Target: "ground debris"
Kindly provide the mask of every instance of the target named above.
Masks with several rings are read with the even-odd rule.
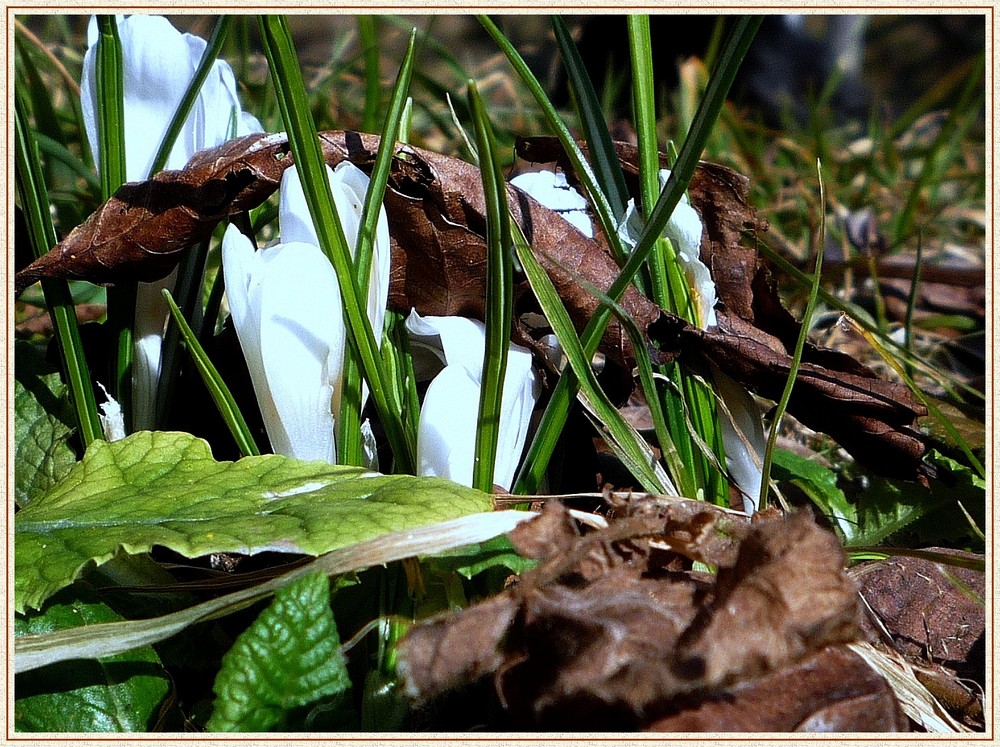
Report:
[[[521,526],[510,538],[518,550],[542,560],[498,597],[415,626],[400,645],[400,668],[409,694],[419,705],[484,677],[492,681],[497,704],[495,728],[581,730],[705,730],[710,731],[901,730],[906,723],[888,686],[843,645],[862,636],[857,588],[844,570],[844,553],[835,537],[818,527],[807,512],[766,517],[752,523],[708,504],[690,501],[662,503],[647,497],[632,504],[605,530],[581,533],[560,503],[548,502],[540,519]],[[788,708],[760,707],[778,681],[793,689]],[[716,574],[691,569],[694,559],[718,569]],[[676,570],[681,557],[687,570]]]
[[[986,683],[986,661],[985,574],[981,571],[949,565],[949,556],[958,562],[981,561],[983,556],[945,548],[930,548],[925,552],[940,554],[941,562],[922,557],[893,556],[884,560],[865,564],[854,570],[869,614],[866,623],[870,626],[871,636],[904,656],[914,669],[917,678],[953,716],[972,729],[984,728],[983,694]]]

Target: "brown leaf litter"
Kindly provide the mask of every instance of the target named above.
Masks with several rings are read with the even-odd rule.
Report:
[[[835,537],[817,526],[806,511],[782,517],[773,512],[752,522],[704,503],[686,501],[659,503],[649,497],[634,501],[607,529],[581,535],[561,504],[547,503],[541,517],[518,528],[510,537],[520,553],[540,558],[539,565],[502,593],[476,605],[415,625],[400,644],[400,668],[408,694],[420,704],[484,679],[492,681],[500,715],[490,728],[581,730],[744,731],[905,731],[908,725],[887,683],[844,645],[862,637],[858,589],[844,570],[845,554]],[[718,568],[717,575],[690,569],[693,560]]]
[[[859,583],[868,614],[866,619],[872,638],[879,639],[908,660],[922,684],[954,715],[971,728],[984,728],[983,695],[986,684],[986,656],[985,575],[982,571],[950,565],[951,560],[982,562],[983,556],[945,548],[930,548],[924,552],[940,554],[940,562],[924,557],[892,556],[885,560],[862,565],[851,572]]]

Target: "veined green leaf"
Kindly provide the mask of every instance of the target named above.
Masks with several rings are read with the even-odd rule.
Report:
[[[18,676],[15,682],[14,726],[17,731],[44,732],[138,732],[147,730],[169,688],[168,680],[153,649],[148,647],[96,660],[67,662]],[[15,634],[21,636],[116,621],[122,619],[105,604],[65,594],[46,607],[44,611],[15,619]]]
[[[209,731],[232,731],[249,732],[268,731],[281,724],[287,711],[346,690],[351,685],[330,604],[330,581],[321,573],[312,573],[278,590],[272,603],[238,639],[224,657],[213,689],[218,697],[213,714],[207,725]]]
[[[857,510],[848,500],[843,491],[838,487],[836,474],[816,461],[784,449],[774,449],[772,463],[776,479],[780,482],[789,482],[799,487],[828,519],[846,544],[852,544],[859,530]]]
[[[15,346],[15,362],[14,434],[15,448],[14,473],[15,500],[19,506],[26,505],[33,497],[42,493],[63,477],[76,461],[76,455],[67,442],[72,433],[70,412],[66,396],[67,387],[62,383],[58,371],[48,365],[29,344],[17,342]]]
[[[18,611],[37,606],[51,594],[73,581],[88,562],[104,563],[120,549],[136,554],[161,544],[189,558],[219,552],[254,553],[268,551],[318,554],[378,536],[490,509],[491,496],[442,479],[378,474],[360,468],[299,461],[276,455],[245,458],[235,462],[215,462],[205,441],[184,433],[140,432],[115,443],[96,442],[62,481],[17,514],[15,521],[15,606]]]
[[[520,511],[496,511],[466,515],[459,518],[389,533],[334,550],[277,578],[160,617],[89,626],[35,636],[23,636],[15,641],[15,672],[24,672],[52,663],[78,658],[93,658],[122,652],[164,640],[194,624],[234,612],[269,596],[282,587],[317,570],[329,576],[338,575],[415,556],[435,554],[483,541],[510,531],[520,523],[533,517],[535,513]]]

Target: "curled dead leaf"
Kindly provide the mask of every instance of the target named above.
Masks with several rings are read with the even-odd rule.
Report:
[[[409,694],[423,703],[482,677],[492,677],[504,720],[500,728],[594,730],[705,728],[713,730],[841,730],[900,729],[905,726],[890,690],[858,658],[839,645],[860,636],[856,588],[843,569],[844,554],[834,536],[817,527],[807,513],[747,523],[707,504],[683,501],[664,504],[646,496],[606,529],[580,535],[563,508],[551,502],[540,520],[521,526],[512,538],[516,547],[536,552],[552,539],[551,553],[500,597],[415,626],[400,645],[400,658]],[[811,684],[797,692],[789,709],[758,707],[769,687],[793,676]],[[676,568],[672,561],[679,556],[721,560],[719,576]]]

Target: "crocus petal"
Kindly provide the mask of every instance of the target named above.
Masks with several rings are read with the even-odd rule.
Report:
[[[431,383],[425,394],[418,425],[418,474],[443,477],[468,486],[472,485],[475,451],[475,441],[481,384],[461,365],[446,366]]]
[[[191,34],[180,34],[165,17],[152,15],[115,16],[122,47],[124,111],[124,138],[127,181],[135,181],[147,178],[166,131],[194,76],[207,45],[205,41]],[[182,168],[196,151],[224,143],[229,137],[263,131],[255,118],[241,111],[233,70],[224,60],[216,60],[204,83],[168,157],[165,169]],[[176,273],[154,284],[138,283],[136,310],[136,338],[133,371],[133,408],[135,429],[154,427],[155,393],[159,382],[163,330],[168,311],[161,294],[162,288],[174,288]],[[81,104],[86,133],[96,162],[100,163],[97,115],[99,104],[97,100],[96,65],[98,33],[96,18],[92,17],[88,26],[88,49],[84,58],[81,92]]]
[[[485,326],[482,322],[459,316],[433,316],[421,317],[414,308],[408,317],[405,324],[409,335],[415,375],[419,381],[431,378],[446,365],[459,365],[471,372],[477,380],[481,380],[482,365],[485,348]]]
[[[757,510],[762,476],[762,459],[765,446],[761,417],[754,401],[747,390],[716,369],[713,376],[717,392],[731,415],[720,414],[720,423],[729,471],[743,496],[746,513],[751,514]],[[718,323],[715,308],[717,301],[717,290],[709,269],[700,258],[701,240],[703,229],[700,217],[690,204],[686,195],[682,195],[662,234],[672,242],[685,274],[697,314],[696,322],[703,330]],[[633,249],[644,224],[633,200],[629,200],[626,212],[618,226],[618,234],[624,244]],[[670,170],[663,169],[658,173],[661,191],[670,177]]]
[[[746,389],[718,369],[714,369],[712,377],[719,395],[728,411],[728,417],[721,410],[719,419],[728,468],[743,497],[744,509],[749,516],[759,508],[759,498],[762,479],[763,456],[766,444],[760,412],[754,400]]]
[[[167,277],[151,283],[138,283],[136,293],[134,358],[133,363],[133,429],[137,431],[154,428],[156,395],[160,371],[164,328],[169,308],[162,294],[163,288],[173,289],[177,276],[176,267]]]
[[[504,380],[494,478],[494,483],[509,491],[513,482],[530,429],[532,414],[541,392],[540,379],[533,369],[531,354],[525,349],[512,345],[508,353],[507,369]]]
[[[304,243],[282,244],[253,253],[252,244],[231,226],[223,240],[223,261],[232,316],[247,362],[273,451],[300,459],[335,462],[333,400],[340,378],[346,332],[343,324],[330,321],[342,318],[340,296],[331,264],[316,246]]]
[[[389,283],[391,251],[387,217],[384,206],[380,206],[380,212],[376,225],[372,269],[369,281],[367,312],[377,339],[380,342],[387,307]],[[355,238],[360,228],[360,223],[364,203],[370,184],[370,178],[350,162],[343,161],[334,169],[333,184],[340,184],[345,201],[337,203],[338,214],[342,217],[348,215],[350,223],[357,222],[357,228],[353,229]],[[356,238],[350,242],[352,255],[356,257]]]
[[[485,348],[485,325],[481,322],[463,317],[420,317],[414,309],[406,320],[417,379],[421,378],[418,362],[424,374],[436,374],[427,392],[421,410],[417,450],[421,473],[443,476],[471,486],[475,435],[482,382],[482,367]],[[526,348],[512,344],[509,349],[502,396],[494,482],[505,489],[510,489],[527,437],[532,413],[541,390],[539,377],[532,367],[532,356]]]
[[[336,169],[326,168],[335,205],[351,255],[355,255],[364,201],[370,182],[370,178],[350,162],[344,161]],[[283,173],[279,206],[279,220],[282,242],[306,242],[319,246],[319,240],[306,203],[304,191],[297,169],[293,167]],[[377,338],[380,339],[388,298],[390,260],[391,255],[387,217],[382,206],[376,228],[373,262],[369,285],[367,311]]]
[[[190,34],[181,34],[165,17],[153,15],[133,15],[126,18],[118,17],[119,35],[122,44],[126,165],[126,178],[130,181],[145,179],[173,116],[194,76],[207,44],[204,40]],[[182,168],[196,151],[224,143],[231,136],[263,131],[256,119],[242,112],[231,67],[223,60],[216,60],[168,158],[165,169]],[[99,141],[97,127],[96,54],[97,30],[96,19],[92,18],[88,30],[89,47],[84,58],[81,92],[83,120],[95,161],[99,163]],[[231,133],[230,122],[235,113],[237,129]]]
[[[111,442],[124,439],[126,435],[123,412],[120,405],[107,391],[103,384],[97,383],[105,396],[106,401],[100,405],[98,414],[105,440]]]
[[[545,170],[534,172],[526,172],[511,179],[511,184],[525,192],[542,205],[557,213],[569,222],[588,238],[593,238],[593,226],[587,210],[588,206],[587,200],[568,184],[564,173]]]
[[[350,162],[344,161],[336,169],[326,168],[334,202],[351,255],[355,256],[364,202],[371,179]],[[279,223],[282,242],[309,242],[318,247],[319,239],[309,212],[300,175],[296,168],[286,169],[282,177],[279,205]],[[382,332],[387,305],[391,254],[387,218],[384,207],[380,206],[373,252],[373,260],[369,283],[366,309],[377,343],[381,344]],[[368,389],[366,383],[362,390],[362,408],[367,399]],[[334,401],[336,412],[340,402],[339,384]]]
[[[717,301],[716,287],[708,268],[700,258],[700,248],[702,232],[701,218],[690,204],[686,195],[682,195],[661,235],[671,240],[687,279],[697,314],[696,322],[701,329],[717,325],[717,319],[714,308]],[[628,248],[634,249],[644,224],[644,220],[638,210],[634,200],[630,200],[625,213],[617,229],[619,237]],[[658,175],[661,191],[670,176],[670,170],[661,169]]]

